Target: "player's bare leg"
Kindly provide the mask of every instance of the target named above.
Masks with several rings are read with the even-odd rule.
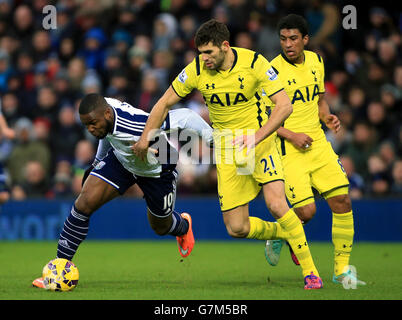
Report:
[[[239,206],[233,209],[223,212],[223,220],[226,227],[228,233],[231,237],[240,238],[246,238],[250,231],[249,208],[248,204],[244,204],[246,205]]]

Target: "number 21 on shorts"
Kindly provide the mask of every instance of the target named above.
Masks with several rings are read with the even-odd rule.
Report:
[[[271,155],[269,155],[269,163],[268,160],[264,158],[260,160],[260,164],[261,162],[264,166],[264,173],[268,173],[271,177],[274,173],[276,175],[277,173],[273,159]],[[271,166],[271,167],[269,166],[270,164]]]

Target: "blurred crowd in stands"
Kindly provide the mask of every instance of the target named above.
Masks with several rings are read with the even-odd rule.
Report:
[[[80,192],[83,172],[93,161],[98,142],[81,126],[77,112],[80,99],[86,94],[94,92],[126,101],[136,107],[149,112],[174,78],[197,54],[193,39],[196,30],[201,23],[213,18],[225,22],[231,31],[231,45],[256,50],[270,60],[281,52],[276,27],[279,18],[290,13],[302,14],[307,20],[310,28],[310,41],[308,49],[319,52],[324,59],[326,70],[326,97],[332,110],[341,119],[342,129],[338,134],[326,133],[341,161],[350,181],[350,190],[352,199],[402,196],[402,108],[401,12],[377,5],[357,6],[358,20],[356,29],[345,30],[342,26],[342,9],[346,2],[317,0],[154,0],[68,0],[52,1],[42,0],[22,1],[0,0],[0,90],[3,114],[8,123],[16,132],[15,140],[0,139],[0,161],[6,170],[12,200],[21,200],[32,197],[49,198],[73,197]],[[178,166],[180,176],[178,190],[180,195],[199,195],[216,194],[216,173],[213,163],[193,164],[189,161],[181,161]],[[192,108],[208,121],[208,111],[199,93],[195,92],[176,107]],[[57,29],[43,29],[43,6],[55,5],[57,12]],[[210,150],[200,144],[198,159],[210,158]],[[141,191],[133,186],[125,196],[140,197]]]

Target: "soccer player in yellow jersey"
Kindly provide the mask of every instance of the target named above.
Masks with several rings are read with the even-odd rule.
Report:
[[[209,110],[214,130],[214,142],[218,181],[218,192],[223,219],[230,236],[238,238],[250,238],[262,240],[282,238],[287,240],[301,264],[305,283],[305,289],[318,289],[322,287],[322,283],[310,253],[302,225],[293,210],[288,207],[284,190],[283,171],[279,154],[275,143],[276,131],[292,111],[292,106],[275,72],[267,60],[255,52],[241,48],[232,48],[229,44],[230,34],[226,25],[215,20],[211,20],[200,26],[195,37],[195,42],[200,54],[188,65],[183,70],[152,109],[141,138],[133,147],[134,152],[145,160],[149,144],[149,134],[155,129],[160,127],[165,118],[170,107],[177,103],[194,89],[198,89],[202,94]],[[268,208],[278,223],[268,222],[258,218],[249,216],[248,203],[257,196],[261,188]],[[264,111],[265,105],[261,97],[261,87],[276,106],[269,119]]]
[[[309,41],[307,24],[304,18],[298,15],[292,14],[281,19],[278,24],[278,29],[282,53],[272,60],[271,64],[281,80],[293,105],[293,112],[285,121],[283,126],[277,130],[279,138],[277,140],[284,168],[286,196],[299,217],[305,224],[315,215],[316,209],[312,186],[326,199],[332,211],[333,220],[332,229],[332,239],[334,246],[335,258],[333,282],[340,283],[346,279],[357,280],[349,268],[349,258],[353,243],[354,229],[351,201],[348,195],[348,179],[340,161],[327,140],[321,125],[320,120],[330,129],[337,133],[340,127],[340,121],[330,110],[324,96],[324,64],[323,59],[319,54],[303,49]],[[277,264],[283,240],[267,241],[266,250],[266,256],[269,263],[273,265]],[[296,264],[297,259],[292,258]]]

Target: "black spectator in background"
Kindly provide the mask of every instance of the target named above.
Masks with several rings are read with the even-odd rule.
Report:
[[[58,102],[58,97],[55,91],[52,86],[49,85],[39,88],[37,96],[36,105],[32,112],[32,119],[38,118],[40,117],[47,118],[51,124],[51,126],[55,125],[58,116],[59,108]]]
[[[368,194],[372,197],[381,197],[385,196],[389,193],[391,186],[391,178],[387,170],[386,165],[382,158],[377,154],[371,154],[367,160],[369,176],[368,177]]]
[[[17,59],[16,63],[17,73],[20,78],[22,82],[22,87],[24,91],[29,92],[35,91],[37,89],[34,85],[34,72],[35,62],[33,59],[33,53],[31,49],[24,49],[19,51],[17,55]]]
[[[150,68],[150,65],[148,61],[149,55],[146,49],[142,47],[134,45],[129,49],[128,54],[128,69],[129,79],[132,84],[139,90],[144,72]]]
[[[58,115],[58,119],[55,126],[52,129],[51,140],[51,144],[52,152],[54,159],[59,159],[63,158],[68,159],[71,163],[74,158],[74,149],[78,142],[84,139],[83,129],[82,126],[77,123],[75,117],[75,109],[69,104],[65,104],[67,105],[62,106]]]
[[[384,39],[378,42],[378,60],[380,64],[384,70],[385,76],[385,82],[388,83],[391,81],[394,73],[394,69],[397,62],[398,57],[398,53],[397,48],[395,44],[392,40],[388,39]]]
[[[369,157],[376,149],[375,133],[372,128],[365,121],[361,121],[356,123],[353,129],[353,138],[351,142],[345,149],[345,154],[349,156],[353,161],[355,165],[357,171],[365,180],[369,174],[367,164],[367,160]]]
[[[27,5],[24,4],[17,6],[14,12],[13,17],[13,22],[14,30],[16,38],[20,41],[22,47],[26,47],[30,45],[33,34],[35,30],[33,14],[31,8]]]
[[[106,90],[106,95],[110,97],[121,98],[122,101],[132,102],[133,87],[132,88],[128,78],[128,73],[123,69],[119,69],[114,71],[109,75],[110,79],[109,85]]]
[[[73,9],[68,8],[64,3],[56,4],[57,16],[57,29],[50,29],[49,31],[51,42],[51,46],[54,52],[55,51],[62,46],[62,42],[66,39],[70,39],[74,43],[73,39],[75,32],[76,27],[74,23],[74,16]]]
[[[75,57],[76,51],[76,45],[72,37],[65,37],[60,40],[60,43],[57,50],[60,63],[61,63],[62,67],[66,68],[73,57]]]
[[[367,107],[367,119],[370,125],[375,129],[378,142],[379,141],[383,141],[391,138],[391,134],[393,127],[393,123],[392,119],[388,118],[386,114],[386,110],[384,106],[380,101],[372,100]]]
[[[19,112],[19,102],[17,96],[12,92],[8,92],[10,93],[5,93],[2,97],[2,113],[6,120],[6,121],[10,127],[14,127],[15,124],[21,116]]]
[[[41,29],[39,29],[34,32],[32,39],[32,54],[34,62],[34,63],[38,63],[47,60],[52,50],[51,45],[50,33],[48,31]]]
[[[82,89],[82,82],[85,76],[87,67],[85,63],[85,60],[79,57],[73,57],[69,62],[67,68],[67,73],[70,80],[71,89],[79,93]]]
[[[63,158],[61,158],[56,161],[55,169],[55,173],[52,179],[50,189],[48,193],[49,198],[72,198],[74,195],[72,189],[72,169],[71,160]]]
[[[26,164],[22,169],[23,174],[23,178],[21,182],[13,187],[12,192],[14,195],[18,193],[18,200],[24,200],[27,198],[39,198],[41,199],[46,198],[49,190],[49,182],[46,176],[45,170],[41,162],[33,160],[29,160]]]
[[[199,25],[205,22],[211,18],[215,2],[214,0],[196,0],[197,9],[195,10],[194,15],[196,17],[198,24]]]
[[[365,91],[360,87],[356,86],[352,86],[348,92],[347,101],[346,101],[352,112],[354,121],[362,121],[367,118],[366,117],[366,106],[367,100]]]
[[[32,122],[26,118],[20,118],[15,125],[16,137],[15,145],[7,162],[7,167],[11,180],[13,184],[22,182],[24,178],[22,168],[24,168],[28,161],[34,161],[36,160],[40,162],[45,170],[45,175],[50,175],[51,163],[51,152],[48,146],[41,141],[37,141],[34,132]]]
[[[54,90],[58,97],[59,103],[61,105],[67,104],[71,104],[72,105],[76,99],[80,96],[80,94],[72,89],[70,83],[70,79],[68,76],[67,71],[63,69],[59,69],[59,71],[57,72],[53,81],[53,86]]]
[[[147,112],[150,112],[152,108],[155,104],[160,98],[163,92],[162,88],[161,88],[156,74],[153,70],[149,70],[144,73],[142,78],[140,90],[138,90],[133,100],[135,106]]]

